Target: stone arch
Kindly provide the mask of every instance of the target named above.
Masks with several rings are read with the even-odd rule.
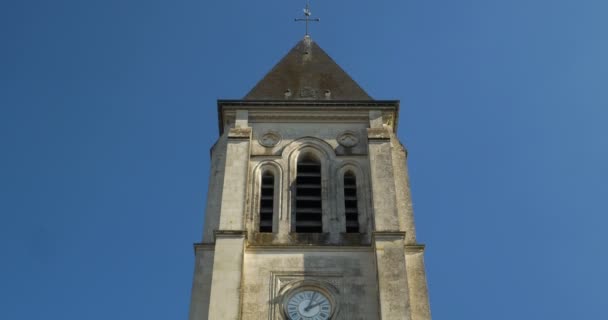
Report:
[[[282,156],[287,164],[287,182],[289,187],[288,204],[290,231],[295,233],[295,183],[297,175],[297,168],[298,160],[305,155],[311,156],[318,160],[321,166],[321,188],[322,210],[322,225],[323,233],[329,233],[331,224],[336,221],[337,217],[335,212],[335,208],[331,206],[329,199],[330,194],[334,194],[335,190],[335,185],[334,180],[335,174],[334,166],[336,155],[332,147],[326,141],[313,137],[304,137],[293,141],[283,149]]]
[[[332,160],[335,159],[336,155],[333,148],[325,141],[321,139],[313,137],[305,137],[294,140],[290,143],[283,149],[282,154],[283,159],[290,159],[295,155],[299,155],[303,151],[309,151],[314,152],[317,156]]]
[[[253,181],[251,195],[252,202],[251,200],[250,217],[250,230],[254,232],[259,232],[260,212],[261,194],[262,176],[268,172],[274,176],[273,201],[272,233],[277,233],[279,230],[279,221],[281,218],[281,202],[283,191],[283,169],[280,164],[272,160],[267,160],[259,163],[253,168]]]
[[[366,172],[360,163],[354,160],[345,160],[340,163],[336,175],[336,194],[337,214],[340,225],[340,232],[346,232],[345,220],[344,189],[344,175],[349,172],[353,174],[356,178],[357,206],[359,219],[358,220],[360,233],[371,235],[373,219],[371,219],[371,192],[365,192],[370,189]]]

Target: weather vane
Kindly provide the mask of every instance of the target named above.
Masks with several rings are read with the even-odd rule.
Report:
[[[307,0],[306,3],[306,8],[304,9],[303,10],[305,18],[299,18],[293,19],[297,22],[304,21],[306,26],[306,36],[309,36],[309,22],[320,22],[320,18],[311,18],[310,15],[311,17],[310,5],[309,0]]]

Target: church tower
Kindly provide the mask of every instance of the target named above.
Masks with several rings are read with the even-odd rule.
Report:
[[[189,320],[305,320],[375,320],[430,320],[430,313],[423,257],[424,247],[416,239],[406,163],[407,152],[396,136],[400,101],[374,100],[307,35],[241,100],[218,100],[219,137],[211,152],[211,169],[202,242],[195,245],[195,269]]]

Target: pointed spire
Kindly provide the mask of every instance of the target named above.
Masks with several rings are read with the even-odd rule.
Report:
[[[245,100],[368,100],[372,99],[352,78],[307,35],[291,49],[273,69],[245,96]]]

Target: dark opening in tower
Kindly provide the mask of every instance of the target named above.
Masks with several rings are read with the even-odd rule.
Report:
[[[260,216],[259,228],[259,232],[272,232],[274,211],[274,175],[269,171],[263,173],[261,181],[260,203],[259,218]]]
[[[320,233],[323,231],[322,220],[322,194],[321,171],[321,165],[318,160],[310,156],[304,156],[299,161],[297,167],[296,188],[295,227],[295,231],[305,233]]]
[[[355,233],[359,232],[359,224],[358,217],[359,219],[357,200],[357,192],[356,179],[355,175],[351,172],[346,172],[344,176],[344,195],[345,213],[346,233]]]

